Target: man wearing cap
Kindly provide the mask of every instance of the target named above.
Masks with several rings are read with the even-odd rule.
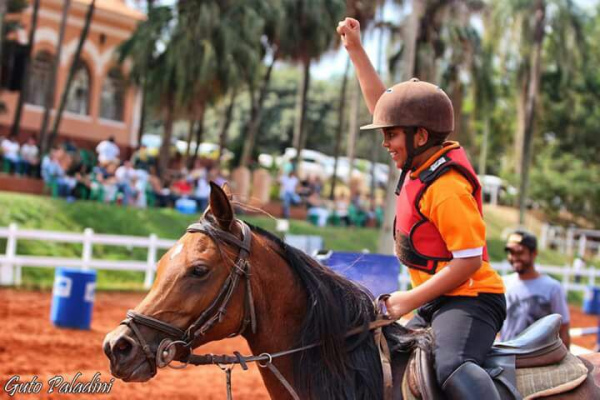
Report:
[[[451,101],[443,90],[432,84],[414,79],[400,83],[386,89],[371,64],[360,42],[360,28],[357,20],[346,18],[337,29],[354,65],[366,103],[373,116],[373,123],[360,129],[381,129],[383,133],[383,146],[402,173],[396,189],[396,217],[394,225],[395,250],[399,259],[410,271],[412,290],[393,292],[385,303],[390,317],[397,319],[417,308],[417,313],[408,324],[409,328],[431,327],[435,336],[434,347],[436,377],[446,397],[450,399],[499,400],[500,396],[490,376],[481,366],[494,341],[506,315],[506,305],[502,280],[489,264],[485,238],[485,226],[482,214],[481,186],[465,152],[457,142],[449,142],[445,140],[454,128],[454,114]]]
[[[535,260],[537,256],[537,240],[534,235],[524,230],[518,230],[509,235],[505,249],[509,261],[515,273],[505,277],[507,308],[507,317],[501,331],[501,339],[505,341],[513,339],[534,322],[543,317],[556,312],[562,316],[562,324],[560,330],[560,336],[565,346],[569,347],[570,343],[569,327],[570,315],[564,292],[560,283],[551,277],[539,273],[535,267]]]

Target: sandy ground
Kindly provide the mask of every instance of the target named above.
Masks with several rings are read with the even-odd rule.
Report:
[[[102,350],[102,342],[106,333],[114,328],[124,317],[127,309],[133,308],[143,297],[141,293],[97,293],[91,331],[60,329],[53,326],[49,319],[51,300],[51,292],[18,291],[11,289],[0,289],[0,398],[10,398],[3,388],[12,376],[19,375],[22,382],[37,376],[37,381],[44,385],[40,394],[14,395],[18,399],[89,399],[108,398],[134,400],[152,398],[221,400],[226,398],[224,373],[215,366],[189,367],[184,370],[162,369],[155,378],[146,383],[125,383],[116,379],[109,395],[48,394],[48,379],[60,374],[70,381],[78,371],[83,374],[81,381],[90,381],[95,373],[99,372],[103,381],[110,380],[108,360]],[[256,366],[252,365],[247,372],[237,368],[233,370],[233,397],[237,400],[269,399]],[[195,352],[230,354],[236,350],[249,355],[249,350],[243,339],[236,338],[210,344]],[[583,314],[580,310],[572,308],[572,327],[591,327],[597,324],[596,317]],[[573,344],[593,349],[596,339],[595,334],[573,340]]]

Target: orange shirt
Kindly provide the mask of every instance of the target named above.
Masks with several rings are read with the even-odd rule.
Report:
[[[428,220],[436,226],[449,251],[453,253],[455,258],[460,254],[476,252],[485,246],[485,224],[478,208],[477,203],[472,194],[473,188],[467,179],[455,169],[451,169],[433,182],[425,192],[419,204],[420,211]],[[501,278],[488,262],[483,261],[482,266],[472,275],[470,279],[445,295],[456,296],[475,296],[481,293],[504,293],[504,286]],[[410,179],[416,179],[421,172],[428,167],[443,154],[456,146],[454,143],[446,143],[444,147],[410,175]],[[412,284],[414,288],[434,276],[415,269],[409,269]],[[439,262],[437,272],[447,266],[449,262]]]

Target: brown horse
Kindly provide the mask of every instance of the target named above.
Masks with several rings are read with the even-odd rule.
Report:
[[[384,395],[383,369],[378,347],[366,327],[375,319],[377,313],[370,295],[359,286],[332,272],[295,248],[288,246],[272,234],[255,227],[250,228],[235,218],[228,190],[211,183],[210,207],[199,222],[192,225],[178,242],[159,262],[156,280],[148,294],[123,323],[105,336],[104,351],[110,360],[111,374],[126,381],[147,381],[156,374],[157,369],[173,359],[188,360],[192,349],[209,342],[240,334],[246,339],[254,355],[262,355],[263,362],[272,364],[274,369],[260,368],[266,388],[273,399],[291,399],[294,391],[302,399],[382,399]],[[409,331],[397,323],[382,328],[393,357],[394,378],[403,375],[412,350],[416,348],[429,349],[430,339],[426,333]],[[585,382],[577,388],[553,398],[578,399],[600,398],[600,359],[595,355],[585,362],[589,372]],[[308,348],[280,357],[270,357],[279,352],[304,347]],[[364,334],[346,336],[355,327],[365,327]],[[401,398],[398,382],[394,380],[394,398]],[[292,391],[285,388],[286,383],[293,387]]]

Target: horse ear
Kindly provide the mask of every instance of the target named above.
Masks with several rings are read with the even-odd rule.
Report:
[[[211,211],[221,228],[226,231],[230,231],[234,218],[234,212],[227,191],[231,193],[228,187],[221,188],[218,185],[211,181],[210,183],[211,189],[209,202]]]
[[[232,193],[230,185],[226,182],[224,182],[221,188],[223,188],[222,189],[230,201],[233,200],[233,193]]]

